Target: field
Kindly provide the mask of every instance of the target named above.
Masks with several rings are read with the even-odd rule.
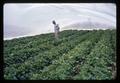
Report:
[[[52,33],[39,35],[28,37],[18,38],[20,39],[6,40],[4,42],[4,78],[10,80],[110,80],[115,78],[116,68],[116,30],[91,30],[93,31],[83,30],[78,31],[76,30],[64,30],[66,31],[61,31],[59,34],[59,39],[57,42],[54,38],[54,34]]]

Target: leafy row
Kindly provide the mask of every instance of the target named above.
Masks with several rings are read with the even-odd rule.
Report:
[[[71,38],[74,38],[79,35],[84,33],[86,32],[80,32],[82,33],[77,32],[77,33],[70,36],[61,38],[60,40],[56,42],[57,41],[50,41],[52,42],[49,41],[45,43],[35,46],[31,48],[29,46],[29,49],[25,49],[23,48],[16,52],[16,51],[9,54],[7,55],[9,56],[5,56],[4,55],[6,64],[4,65],[8,66],[10,64],[14,64],[15,62],[15,64],[23,62],[27,59],[30,58],[34,57],[34,56],[39,54],[40,52],[41,54],[45,51],[49,51],[52,47],[53,48],[57,45],[61,43],[63,43],[67,41],[71,40]],[[27,46],[29,44],[28,42]],[[5,52],[6,54],[6,51]]]
[[[64,80],[62,79],[68,79],[66,78],[71,69],[74,65],[73,63],[77,60],[74,59],[79,56],[86,55],[90,52],[90,49],[91,49],[93,45],[91,44],[93,43],[97,41],[99,41],[94,37],[97,36],[95,37],[99,36],[94,34],[96,33],[93,34],[87,37],[90,37],[78,45],[66,54],[62,55],[64,56],[59,57],[59,59],[53,60],[53,63],[49,66],[48,66],[41,71],[40,74],[38,71],[37,73],[32,75],[33,77],[30,78],[33,79],[41,79],[45,80],[47,79],[51,80],[49,79],[53,79],[57,80],[60,79]],[[93,42],[90,41],[95,41]],[[87,48],[88,46],[89,48]]]
[[[80,65],[80,70],[79,74],[73,77],[74,80],[78,79],[81,80],[97,80],[95,79],[100,80],[105,80],[112,79],[112,68],[111,66],[107,66],[113,63],[110,57],[115,55],[112,55],[113,50],[111,48],[111,42],[110,44],[111,36],[110,38],[111,34],[110,35],[109,31],[106,31],[104,35],[101,40],[97,43],[94,49],[92,49],[91,53],[86,57],[86,61],[85,63]]]
[[[25,71],[30,71],[30,69],[35,69],[36,70],[35,68],[37,67],[35,67],[37,64],[40,69],[42,67],[39,67],[40,62],[41,60],[44,65],[44,63],[47,64],[49,63],[48,58],[48,56],[50,60],[50,56],[52,58],[56,58],[51,56],[53,56],[60,55],[58,54],[63,53],[63,50],[65,53],[67,48],[68,50],[71,45],[73,44],[69,43],[70,42],[72,41],[71,38],[74,39],[75,37],[74,35],[70,37],[66,39],[62,39],[64,40],[62,43],[63,44],[58,45],[55,49],[55,47],[51,49],[51,50],[44,53],[40,53],[40,51],[38,55],[31,58],[31,59],[27,61],[26,60],[24,64],[19,64],[21,65],[19,68],[19,65],[15,65],[17,64],[10,66],[12,67],[8,67],[10,68],[9,70],[6,66],[5,70],[9,72],[6,72],[5,74],[10,72],[14,69],[10,70],[12,68],[13,68],[17,71],[16,72],[18,71],[18,72],[20,76],[16,76],[18,77],[22,76],[20,74],[24,72],[21,72],[24,70],[22,70],[24,67]],[[19,53],[18,56],[19,60],[18,61],[20,60]],[[65,45],[64,42],[65,40],[66,43],[66,47]],[[11,75],[15,74],[15,72],[13,73],[9,75]],[[78,36],[81,34],[80,32],[79,35],[77,34],[76,36]],[[32,65],[34,67],[29,67]],[[61,50],[56,50],[56,49],[60,49]],[[20,69],[20,70],[16,70],[16,69]],[[41,66],[43,66],[42,63]],[[23,60],[22,58],[21,60]],[[27,69],[26,67],[27,65]],[[35,70],[31,70],[33,71]],[[66,41],[69,41],[67,42]],[[68,46],[69,44],[69,47]],[[53,54],[55,55],[52,55]]]

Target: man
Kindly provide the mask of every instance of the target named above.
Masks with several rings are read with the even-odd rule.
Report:
[[[54,25],[55,37],[58,41],[58,39],[59,27],[58,23],[57,25],[56,22],[54,20],[52,21]]]

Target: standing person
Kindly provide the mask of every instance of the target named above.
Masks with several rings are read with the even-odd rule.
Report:
[[[52,22],[54,25],[55,37],[58,41],[59,37],[58,39],[59,28],[59,25],[57,24],[56,23],[54,20]]]

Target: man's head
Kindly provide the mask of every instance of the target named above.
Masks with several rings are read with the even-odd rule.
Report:
[[[53,20],[52,23],[55,24],[57,23]]]

